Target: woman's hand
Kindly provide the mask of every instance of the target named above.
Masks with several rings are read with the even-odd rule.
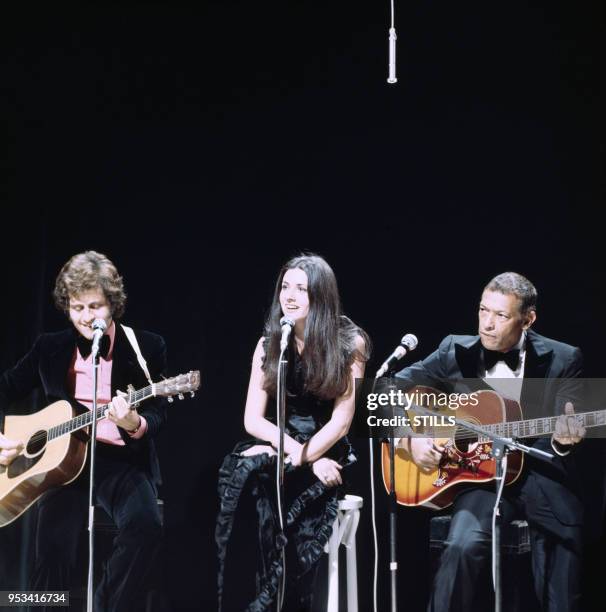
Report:
[[[313,462],[312,469],[314,473],[322,483],[330,487],[342,484],[342,478],[340,472],[342,467],[337,461],[324,457]]]
[[[252,456],[265,453],[271,456],[273,455],[277,455],[277,451],[271,446],[267,445],[255,445],[239,454],[242,456]]]

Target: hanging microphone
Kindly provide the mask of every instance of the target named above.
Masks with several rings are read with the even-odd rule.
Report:
[[[101,339],[107,327],[106,322],[102,319],[98,318],[93,321],[92,326],[93,332],[93,336],[92,351],[93,359],[97,356]]]
[[[282,333],[280,344],[280,350],[284,351],[287,347],[290,334],[295,324],[293,320],[287,316],[283,316],[280,320],[281,329]]]
[[[401,339],[400,343],[392,353],[388,359],[382,364],[381,368],[377,371],[376,378],[379,378],[385,374],[405,355],[416,348],[418,344],[418,340],[416,336],[412,334],[407,334]]]
[[[387,81],[388,83],[393,84],[397,82],[396,73],[396,39],[397,41],[396,31],[394,27],[389,28],[389,75]]]

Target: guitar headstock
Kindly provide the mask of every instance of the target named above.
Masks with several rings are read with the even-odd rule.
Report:
[[[182,374],[159,382],[154,384],[156,396],[167,397],[169,401],[173,401],[173,396],[177,395],[180,400],[184,398],[184,393],[189,393],[192,398],[200,385],[200,371],[191,371],[186,374]]]

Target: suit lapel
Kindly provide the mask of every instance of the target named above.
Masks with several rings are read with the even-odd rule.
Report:
[[[455,344],[455,358],[463,378],[470,379],[477,378],[481,359],[481,345],[479,336],[471,338],[470,342],[465,344]]]
[[[75,329],[67,329],[56,337],[56,345],[49,353],[48,369],[49,371],[49,380],[54,387],[53,394],[66,399],[68,398],[67,381],[67,375],[73,359],[76,345]]]
[[[535,379],[546,379],[553,359],[553,350],[547,348],[540,336],[531,330],[528,330],[526,344],[526,359],[524,367],[524,380],[522,388],[521,401],[525,416],[535,417],[541,415],[544,395],[545,386],[543,382],[531,382]]]
[[[527,353],[524,374],[524,378],[545,378],[553,359],[553,351],[547,348],[540,336],[531,330],[527,331],[527,345],[526,349]]]
[[[483,389],[489,388],[484,381],[478,375],[483,365],[482,347],[479,336],[474,336],[459,344],[455,344],[455,357],[462,377],[465,381],[463,389],[467,392],[474,392]]]

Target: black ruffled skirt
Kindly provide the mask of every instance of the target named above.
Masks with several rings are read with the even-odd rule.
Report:
[[[279,584],[282,579],[281,549],[286,547],[286,592],[283,610],[290,612],[311,610],[315,577],[318,563],[331,534],[338,507],[336,487],[327,487],[319,481],[308,466],[296,467],[285,465],[286,517],[285,535],[280,534],[275,491],[276,457],[264,453],[249,457],[241,457],[241,452],[260,441],[246,441],[237,445],[225,459],[220,469],[218,487],[220,506],[215,535],[219,559],[218,582],[219,611],[232,612],[239,610],[258,612],[274,609]],[[226,581],[226,562],[228,558],[228,544],[234,535],[250,531],[250,526],[257,529],[256,540],[257,555],[237,558],[238,572],[232,571]],[[246,603],[242,601],[243,582],[238,578],[256,571],[256,594]],[[346,465],[355,460],[348,444],[343,440],[334,450],[341,449],[340,463]],[[248,508],[247,516],[237,512],[240,506]],[[251,520],[256,510],[256,524]],[[239,599],[237,605],[231,601]]]

